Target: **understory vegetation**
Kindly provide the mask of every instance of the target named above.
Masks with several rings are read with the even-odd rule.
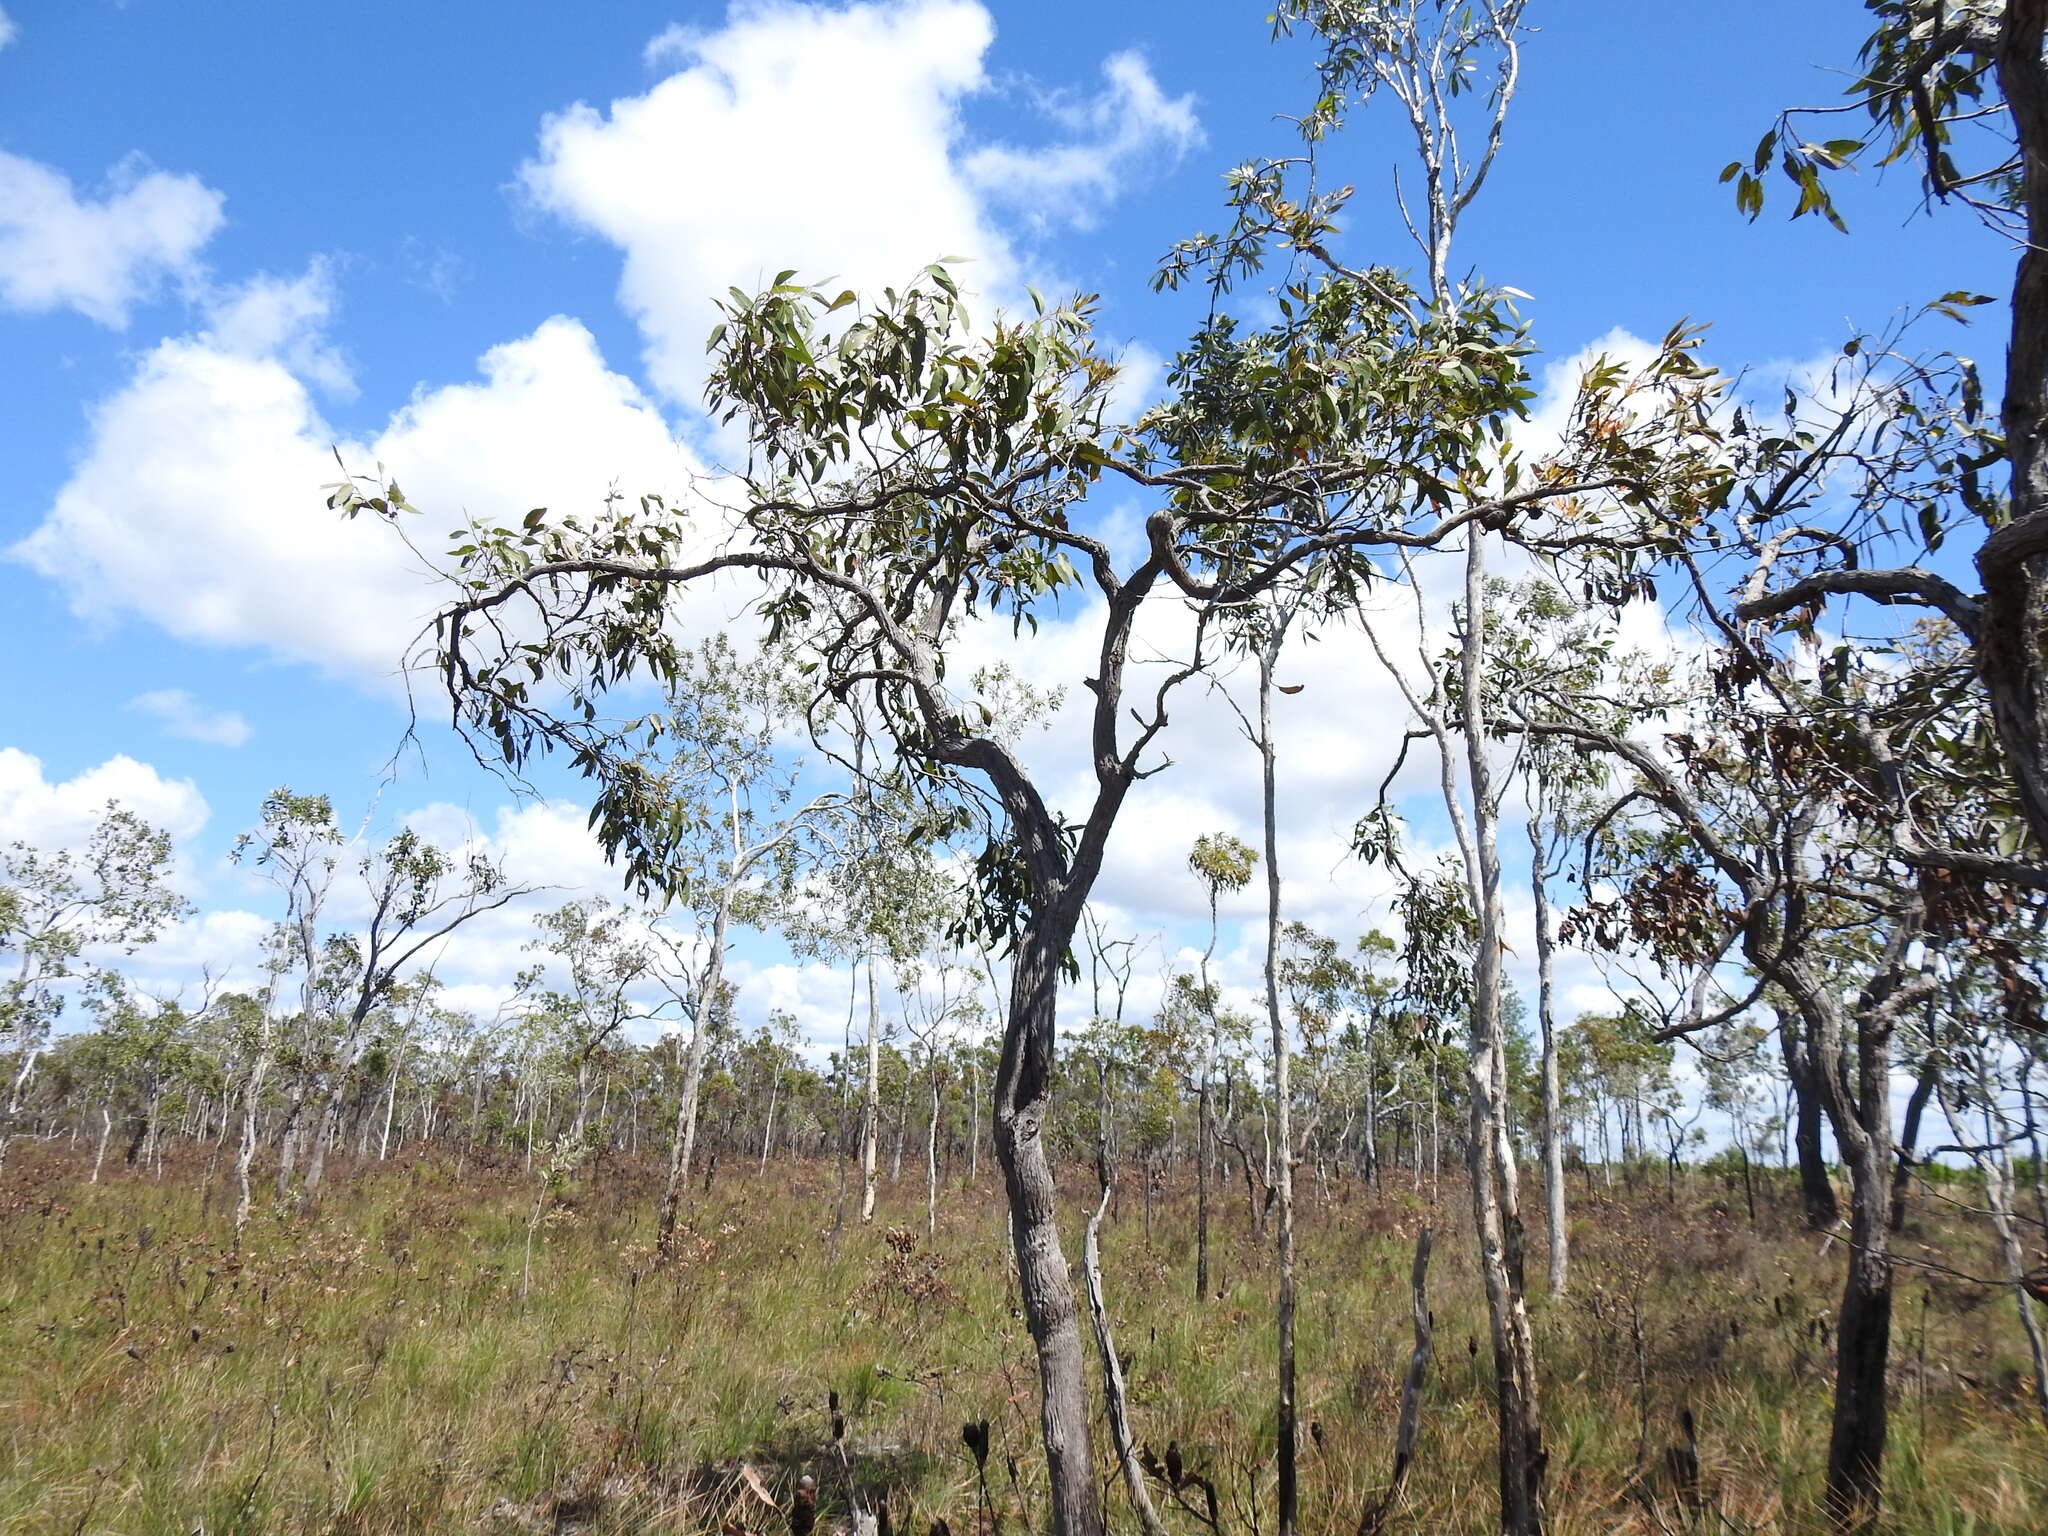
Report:
[[[1000,1201],[950,1174],[927,1240],[922,1179],[885,1186],[873,1227],[845,1208],[843,1170],[830,1159],[714,1177],[693,1194],[672,1260],[659,1264],[650,1238],[662,1171],[653,1162],[608,1156],[550,1194],[528,1255],[533,1183],[523,1169],[427,1158],[362,1170],[309,1218],[259,1211],[238,1255],[221,1235],[222,1167],[197,1147],[90,1185],[90,1147],[18,1147],[0,1193],[0,1531],[136,1533],[791,1530],[801,1476],[814,1478],[818,1529],[837,1529],[884,1504],[896,1532],[1040,1530],[1045,1517],[1032,1347],[1018,1312]],[[1726,1173],[1576,1170],[1572,1237],[1585,1277],[1568,1298],[1531,1297],[1548,1377],[1551,1526],[1564,1533],[1817,1530],[1837,1253],[1805,1229],[1785,1174],[1755,1169],[1755,1225],[1732,1166]],[[1217,1211],[1210,1307],[1189,1306],[1194,1191],[1130,1176],[1104,1228],[1105,1279],[1141,1442],[1215,1487],[1225,1530],[1259,1531],[1273,1478],[1271,1263],[1242,1200]],[[2028,1400],[2025,1353],[2003,1298],[1946,1271],[1996,1263],[1964,1213],[1977,1197],[1961,1176],[1923,1205],[1903,1234],[1890,1499],[1898,1529],[1989,1536],[2048,1525],[2048,1439]],[[1304,1528],[1350,1533],[1387,1483],[1410,1326],[1408,1271],[1419,1227],[1455,1234],[1463,1214],[1403,1172],[1374,1187],[1352,1174],[1304,1196],[1298,1221]],[[1441,1533],[1491,1531],[1492,1369],[1483,1301],[1466,1244],[1443,1242],[1428,1273],[1436,1345],[1414,1469],[1383,1530]],[[1204,1493],[1153,1479],[1174,1528],[1204,1529]],[[988,1421],[985,1480],[962,1429]],[[1925,1238],[1946,1267],[1911,1268]]]

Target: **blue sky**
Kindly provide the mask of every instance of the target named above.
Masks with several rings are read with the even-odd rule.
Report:
[[[638,489],[716,451],[694,406],[704,295],[790,266],[877,282],[939,255],[969,256],[986,287],[1100,290],[1106,328],[1145,357],[1170,356],[1188,307],[1148,294],[1151,263],[1171,241],[1217,221],[1222,170],[1291,143],[1281,121],[1311,96],[1307,48],[1272,44],[1260,5],[1130,3],[1118,7],[924,0],[857,8],[609,3],[292,4],[271,0],[6,0],[0,72],[0,543],[1,835],[63,837],[109,785],[186,831],[194,895],[219,914],[262,907],[218,861],[265,791],[281,782],[367,804],[404,726],[391,674],[423,602],[369,528],[336,531],[321,506],[327,442],[385,449],[437,535],[455,511],[517,512],[539,501]],[[1748,226],[1715,178],[1789,103],[1833,100],[1864,28],[1856,4],[1539,2],[1503,161],[1462,236],[1458,263],[1534,295],[1525,309],[1547,354],[1564,359],[1617,332],[1654,338],[1683,316],[1711,323],[1708,354],[1726,368],[1792,365],[1947,289],[2002,290],[2011,254],[1963,221],[1919,216],[1909,176],[1854,184],[1843,197],[1854,237],[1772,211]],[[1179,780],[1137,810],[1160,830],[1107,893],[1134,926],[1184,925],[1198,908],[1172,841],[1205,825],[1251,825],[1248,767],[1217,716],[1177,749]],[[451,803],[572,869],[575,786],[546,780],[564,805],[504,815],[509,796],[432,727],[379,805],[388,818]],[[1325,154],[1330,175],[1358,184],[1349,250],[1408,265],[1386,190],[1401,145],[1391,122],[1368,111]],[[1351,721],[1351,757],[1316,768],[1297,831],[1304,881],[1321,881],[1376,772],[1384,724]],[[1308,907],[1356,923],[1361,889],[1341,871]],[[1995,355],[1996,310],[1970,340]],[[475,956],[478,979],[508,953]]]

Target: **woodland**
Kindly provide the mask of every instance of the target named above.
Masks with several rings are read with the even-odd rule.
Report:
[[[1215,225],[1162,253],[1153,287],[1199,316],[1153,404],[1120,420],[1119,366],[1086,295],[984,316],[943,260],[876,294],[778,280],[721,300],[706,398],[744,453],[688,502],[644,496],[472,518],[440,557],[439,614],[408,650],[415,736],[443,727],[507,781],[570,769],[619,883],[603,893],[537,890],[475,847],[367,830],[343,785],[281,787],[248,812],[233,858],[275,901],[261,977],[156,995],[127,961],[184,915],[170,835],[112,804],[84,846],[0,851],[0,1532],[508,1531],[1294,1536],[1301,1532],[2041,1532],[2048,1506],[2048,0],[1865,0],[1870,34],[1841,99],[1788,109],[1705,190],[1746,215],[1827,220],[1859,257],[1833,189],[1882,165],[1902,206],[2014,254],[2011,294],[1924,293],[1780,396],[1716,369],[1690,322],[1638,359],[1592,362],[1554,435],[1529,432],[1539,356],[1511,288],[1465,272],[1456,236],[1504,146],[1540,5],[1519,0],[1281,0],[1273,29],[1316,61],[1282,148],[1229,174]],[[1299,921],[1275,823],[1291,772],[1287,658],[1308,639],[1388,678],[1403,717],[1360,722],[1353,857],[1383,876],[1386,904],[1339,933]],[[1161,830],[1208,922],[1199,951],[1117,929],[1095,896],[1143,783],[1175,772],[1177,716],[1196,695],[1223,697],[1262,787],[1262,827]],[[733,946],[752,933],[834,966],[846,982],[840,1038],[809,1040],[786,1013],[744,1026]],[[1359,191],[1320,172],[1324,148],[1369,115],[1402,131],[1400,262],[1367,263],[1345,233]],[[523,964],[490,1015],[453,1006],[432,962],[452,934],[524,913]],[[347,466],[308,500],[364,538],[423,540],[397,466]],[[1025,655],[1049,615],[1086,619],[1071,677],[967,659],[987,631]],[[1087,794],[1059,799],[1032,746],[1057,711],[1085,715]],[[1221,982],[1222,905],[1257,898],[1258,988]],[[1612,1004],[1570,1011],[1552,978],[1566,959],[1598,966]],[[1534,908],[1534,955],[1513,952],[1507,885]],[[708,635],[692,615],[738,601],[753,629]],[[1622,617],[1649,604],[1671,643],[1643,648]],[[1104,525],[1111,490],[1144,507],[1135,531]],[[1428,819],[1391,787],[1420,764]],[[1955,339],[2006,343],[1988,373]]]

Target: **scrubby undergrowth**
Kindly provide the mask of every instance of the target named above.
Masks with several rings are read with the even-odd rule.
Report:
[[[788,1530],[799,1477],[815,1478],[821,1532],[885,1498],[894,1532],[1042,1529],[1036,1367],[1014,1296],[999,1192],[949,1186],[927,1242],[920,1179],[887,1192],[875,1227],[838,1220],[840,1172],[829,1162],[720,1179],[694,1198],[675,1262],[657,1267],[651,1241],[658,1171],[609,1160],[539,1207],[525,1171],[427,1163],[344,1170],[314,1217],[254,1220],[239,1256],[227,1245],[219,1167],[200,1162],[88,1184],[89,1158],[21,1143],[0,1183],[0,1532],[147,1533]],[[1574,1294],[1535,1301],[1550,1442],[1549,1503],[1558,1532],[1815,1530],[1839,1253],[1800,1227],[1788,1194],[1765,1201],[1753,1231],[1739,1196],[1696,1174],[1671,1193],[1661,1181],[1576,1191]],[[1348,1534],[1387,1475],[1399,1386],[1410,1343],[1408,1272],[1417,1227],[1430,1221],[1441,1235],[1430,1280],[1437,1342],[1416,1468],[1386,1530],[1441,1533],[1494,1529],[1491,1365],[1464,1210],[1401,1176],[1377,1191],[1349,1179],[1303,1190],[1300,1315],[1304,1530]],[[1270,1265],[1241,1198],[1225,1210],[1208,1303],[1192,1298],[1192,1195],[1169,1189],[1147,1204],[1134,1174],[1105,1233],[1107,1283],[1142,1439],[1215,1483],[1225,1536],[1271,1528],[1273,1353]],[[1930,1269],[1909,1269],[1899,1295],[1890,1527],[1902,1532],[2035,1533],[2048,1528],[2048,1438],[2031,1414],[2011,1298]],[[1923,1205],[1947,1265],[1979,1247]],[[962,1425],[990,1423],[985,1495]],[[1207,1526],[1157,1488],[1169,1528],[1198,1536]],[[1105,1464],[1112,1521],[1136,1528]]]

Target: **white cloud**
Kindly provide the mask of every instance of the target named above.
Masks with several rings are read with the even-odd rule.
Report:
[[[0,748],[0,844],[20,842],[47,849],[82,846],[110,802],[117,802],[179,841],[196,835],[208,821],[209,807],[191,780],[166,780],[153,767],[122,754],[61,782],[48,780],[41,760],[14,747]]]
[[[165,929],[157,940],[139,951],[136,958],[121,965],[140,993],[191,1003],[208,991],[253,991],[262,985],[264,973],[264,941],[274,925],[270,918],[243,909],[215,909],[191,914]]]
[[[1166,156],[1176,160],[1203,141],[1191,96],[1167,97],[1140,54],[1127,51],[1113,55],[1103,63],[1105,89],[1091,98],[1064,91],[1044,98],[1041,104],[1050,117],[1074,136],[1072,141],[1034,150],[992,145],[971,153],[964,166],[968,176],[985,198],[1021,206],[1045,222],[1087,226],[1098,205],[1116,194],[1133,165]]]
[[[191,285],[199,281],[198,253],[222,224],[223,196],[194,177],[149,169],[145,160],[132,156],[114,166],[101,199],[81,198],[63,173],[35,161],[0,151],[0,305],[31,313],[70,307],[102,325],[124,327],[131,307],[155,294],[166,279]],[[12,26],[0,16],[0,45]]]
[[[15,40],[18,34],[17,24],[8,16],[4,9],[0,9],[0,49],[4,49]]]
[[[1162,145],[1184,149],[1198,133],[1188,99],[1167,99],[1136,55],[1119,54],[1104,67],[1109,83],[1099,98],[1054,94],[1044,104],[1073,140],[1045,150],[974,149],[966,143],[960,105],[989,84],[982,62],[994,38],[993,18],[975,0],[897,0],[837,8],[771,2],[733,5],[719,31],[670,28],[648,47],[649,64],[674,71],[644,94],[614,101],[605,112],[581,103],[544,121],[538,155],[521,170],[520,184],[536,206],[617,245],[625,255],[619,296],[646,336],[650,377],[676,400],[696,399],[716,299],[732,285],[751,292],[783,269],[868,291],[896,284],[942,256],[967,259],[964,280],[982,296],[1013,300],[1024,264],[989,210],[997,199],[1044,213],[1052,201],[1077,212],[1111,195],[1136,157]]]
[[[217,307],[207,332],[158,344],[127,385],[97,408],[85,456],[40,526],[10,552],[67,590],[75,612],[101,621],[132,614],[190,641],[256,648],[358,679],[392,676],[440,594],[434,577],[389,527],[343,522],[326,509],[322,487],[337,478],[333,433],[314,406],[304,376],[345,383],[345,371],[320,336],[330,298],[318,270],[292,283],[261,279]],[[592,337],[578,322],[558,317],[484,355],[480,381],[421,391],[370,443],[343,442],[339,451],[352,468],[388,464],[426,517],[405,520],[402,532],[434,556],[464,513],[511,517],[533,506],[596,507],[615,482],[631,491],[672,490],[689,470],[662,419],[630,381],[606,369]]]
[[[896,0],[836,10],[776,3],[735,7],[719,32],[667,35],[655,52],[678,72],[602,114],[582,106],[549,119],[523,182],[536,202],[617,242],[626,254],[621,297],[644,328],[657,385],[680,397],[700,375],[711,294],[791,264],[858,284],[891,282],[941,254],[978,257],[984,286],[1010,288],[1017,264],[965,165],[957,106],[983,79],[993,23],[973,0]],[[76,613],[104,622],[133,615],[189,641],[260,649],[358,679],[391,676],[440,594],[432,575],[390,528],[340,522],[323,505],[338,434],[324,421],[314,392],[348,393],[349,369],[328,338],[335,293],[318,262],[296,279],[259,278],[213,300],[203,330],[152,347],[127,385],[99,404],[83,457],[39,527],[10,552],[65,588]],[[484,355],[479,382],[424,389],[369,441],[339,444],[352,469],[387,464],[426,516],[400,529],[430,558],[465,516],[515,516],[530,506],[595,507],[608,491],[678,493],[694,472],[659,413],[632,382],[608,369],[583,325],[560,316]],[[1147,132],[1191,133],[1184,103],[1167,102],[1135,58],[1117,58],[1102,99],[1053,98],[1049,110],[1074,133],[1113,158]],[[1132,354],[1135,395],[1156,379],[1156,358]],[[1049,186],[1079,171],[1046,170]]]
[[[234,748],[246,744],[252,734],[250,726],[241,715],[231,710],[214,710],[204,707],[188,691],[181,689],[163,689],[144,693],[131,700],[129,707],[158,720],[170,734],[203,743]]]
[[[647,336],[649,371],[656,385],[680,400],[696,397],[715,297],[734,284],[751,292],[785,268],[863,288],[898,282],[942,255],[973,258],[978,287],[1002,292],[1013,279],[1011,254],[987,221],[955,158],[960,99],[983,85],[982,57],[994,34],[988,12],[967,0],[907,0],[838,10],[787,4],[736,5],[720,31],[664,33],[650,56],[678,69],[643,95],[614,101],[606,112],[581,103],[544,121],[538,156],[521,169],[521,184],[537,206],[609,240],[625,253],[619,299]]]
[[[338,300],[328,262],[316,259],[300,277],[287,279],[263,274],[216,298],[209,308],[204,340],[214,348],[230,355],[261,360],[277,358],[295,375],[334,395],[353,394],[353,381],[345,362],[325,334]]]
[[[547,887],[565,901],[573,893],[600,891],[616,896],[620,883],[588,825],[587,807],[564,801],[531,801],[514,806],[500,806],[488,831],[463,808],[443,801],[424,806],[403,818],[407,827],[443,847],[472,850],[503,863],[508,878],[515,883]]]

